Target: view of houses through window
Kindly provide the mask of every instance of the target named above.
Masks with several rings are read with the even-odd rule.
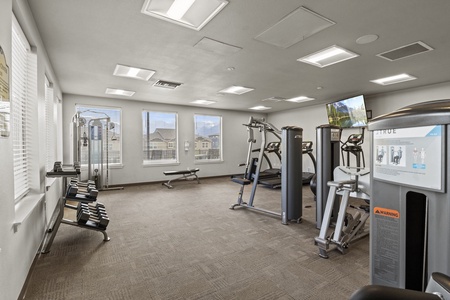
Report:
[[[144,163],[170,163],[178,161],[177,140],[177,113],[161,112],[143,111],[142,115],[143,123],[143,145]]]
[[[202,115],[194,115],[195,131],[195,158],[197,161],[202,160],[221,160],[222,158],[221,143],[222,145],[222,133],[221,118],[220,116]]]

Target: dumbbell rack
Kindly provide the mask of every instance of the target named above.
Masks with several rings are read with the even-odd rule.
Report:
[[[105,241],[111,240],[106,231],[106,228],[109,222],[104,205],[96,202],[98,192],[92,184],[92,182],[85,183],[78,181],[78,179],[80,172],[80,166],[76,164],[72,166],[67,166],[63,167],[60,162],[55,162],[54,170],[46,174],[47,177],[62,177],[63,181],[63,190],[59,202],[59,211],[53,223],[48,230],[49,236],[46,237],[42,249],[41,253],[48,253],[61,223],[62,223],[90,230],[98,231],[102,233]],[[91,217],[86,220],[86,216],[80,220],[77,215],[77,220],[72,220],[64,218],[64,212],[65,208],[76,210],[79,212],[81,206],[87,206],[92,207],[101,207],[100,211],[104,214],[92,214],[92,219]],[[72,205],[67,203],[67,200],[77,201],[79,205]],[[101,216],[102,220],[101,222],[97,217]],[[70,183],[68,183],[68,178],[70,178]]]

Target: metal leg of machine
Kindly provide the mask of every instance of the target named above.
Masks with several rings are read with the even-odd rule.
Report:
[[[344,255],[347,251],[350,243],[367,236],[369,232],[365,225],[370,215],[368,207],[364,207],[351,206],[354,211],[352,214],[348,210],[349,206],[349,200],[350,196],[355,196],[359,198],[367,199],[364,193],[359,186],[359,177],[370,174],[367,172],[360,173],[356,172],[351,175],[354,179],[338,181],[331,181],[327,183],[330,188],[328,196],[319,236],[315,238],[315,243],[319,249],[319,256],[323,258],[328,258],[328,252],[335,249],[339,250]],[[330,229],[333,211],[336,201],[337,196],[341,197],[337,216],[337,220],[335,224],[334,231],[329,235]],[[338,174],[340,171],[334,172]]]

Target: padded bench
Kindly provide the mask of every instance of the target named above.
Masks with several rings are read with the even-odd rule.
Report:
[[[171,184],[172,181],[184,179],[184,180],[188,180],[189,177],[195,177],[196,180],[199,185],[200,183],[199,179],[196,173],[199,171],[199,168],[194,168],[196,169],[190,169],[178,171],[166,171],[162,173],[167,176],[180,175],[179,177],[172,179],[167,182],[161,184],[171,189],[174,187]]]

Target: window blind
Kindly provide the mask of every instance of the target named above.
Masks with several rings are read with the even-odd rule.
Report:
[[[33,99],[31,99],[33,94],[32,90],[36,87],[36,59],[35,55],[31,55],[31,48],[25,37],[25,36],[16,19],[13,16],[12,37],[12,86],[11,84],[12,96],[11,104],[12,110],[12,126],[11,130],[12,134],[14,167],[14,185],[15,201],[19,200],[29,192],[30,188],[29,163],[29,159],[31,135],[31,126],[30,117],[31,109],[30,104]]]

